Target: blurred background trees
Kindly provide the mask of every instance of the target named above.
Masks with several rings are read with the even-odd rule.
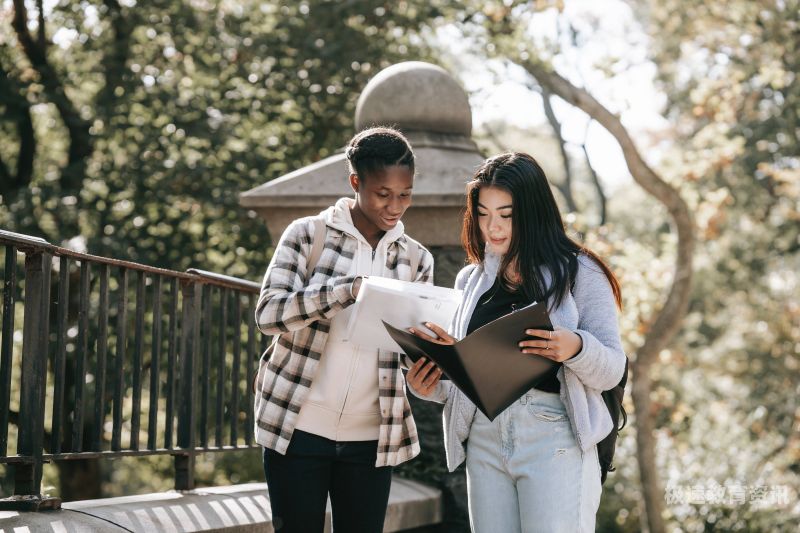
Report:
[[[238,206],[238,193],[333,153],[352,136],[356,100],[365,83],[382,68],[407,58],[427,57],[423,41],[408,35],[419,19],[432,16],[435,3],[406,3],[389,16],[373,2],[313,2],[280,4],[257,2],[77,2],[37,3],[18,1],[4,3],[0,12],[0,137],[0,228],[41,237],[56,245],[176,270],[194,267],[258,281],[270,257],[270,242],[262,221]],[[65,500],[95,497],[117,490],[144,491],[171,485],[171,462],[153,459],[149,462],[158,474],[122,460],[101,474],[96,460],[64,462],[44,480]],[[202,467],[198,473],[202,482],[214,482],[216,474]],[[244,476],[251,480],[261,469],[257,466]],[[241,464],[261,462],[257,454]],[[79,285],[75,269],[72,287]]]
[[[249,277],[266,263],[268,242],[262,223],[238,207],[238,193],[324,156],[344,145],[352,134],[355,104],[361,89],[378,70],[403,59],[425,57],[423,41],[410,38],[408,31],[435,9],[431,2],[407,3],[389,16],[372,2],[206,2],[60,1],[42,16],[33,2],[4,3],[0,49],[3,142],[0,151],[3,205],[0,222],[6,229],[43,236],[52,242],[175,269],[197,266]]]
[[[697,231],[693,287],[683,328],[654,362],[650,412],[641,415],[653,419],[658,473],[665,488],[665,523],[687,531],[732,530],[763,531],[790,530],[798,520],[797,489],[800,484],[800,305],[797,298],[800,267],[800,91],[796,78],[800,68],[800,6],[796,0],[737,0],[720,4],[695,0],[612,2],[594,10],[583,2],[535,1],[437,2],[324,1],[286,2],[62,1],[51,4],[8,0],[0,8],[0,226],[74,248],[178,270],[194,267],[257,280],[271,253],[263,223],[237,205],[237,193],[326,156],[342,146],[352,134],[355,102],[365,83],[384,66],[407,59],[427,59],[446,66],[470,90],[474,111],[487,103],[498,85],[513,82],[532,94],[529,108],[499,109],[500,119],[476,114],[476,131],[485,150],[520,149],[542,158],[556,184],[572,230],[610,260],[622,279],[625,308],[621,320],[627,348],[641,346],[672,279],[676,243],[667,212],[631,183],[622,159],[616,170],[601,169],[591,151],[591,121],[552,95],[519,67],[519,61],[536,56],[619,115],[648,163],[681,194],[694,214]],[[617,447],[617,470],[606,483],[598,530],[639,531],[643,510],[633,430],[625,430]],[[171,486],[169,460],[124,460],[102,471],[104,495],[158,490]],[[225,483],[261,478],[260,458],[255,454],[203,460],[197,468],[200,482]],[[630,87],[632,71],[653,81],[653,107],[663,120],[638,124]],[[512,16],[520,40],[510,41],[486,28]],[[788,505],[768,500],[757,488],[788,487]],[[442,470],[424,461],[404,472],[433,480]],[[532,116],[529,126],[504,121],[523,114]],[[731,502],[731,493],[744,486],[747,497]]]
[[[800,320],[797,274],[800,270],[800,164],[798,143],[800,94],[796,78],[800,63],[799,2],[766,1],[729,3],[722,9],[710,3],[692,2],[644,2],[634,7],[647,18],[647,30],[652,39],[651,56],[657,70],[659,87],[667,97],[666,113],[676,132],[664,165],[696,212],[700,241],[693,298],[684,332],[673,348],[662,355],[665,386],[654,390],[661,406],[655,413],[665,440],[677,446],[666,463],[669,482],[676,486],[706,483],[798,487],[800,448],[800,408],[798,404]],[[762,531],[790,528],[789,523],[756,500],[748,505],[715,508],[711,505],[683,505],[673,508],[676,517],[689,524],[703,523],[724,531],[744,527]]]

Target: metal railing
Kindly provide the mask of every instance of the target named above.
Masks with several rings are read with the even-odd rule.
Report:
[[[33,237],[0,231],[0,257],[4,253],[0,354],[0,463],[14,465],[14,495],[40,495],[43,462],[165,454],[175,456],[175,489],[194,489],[194,461],[197,453],[257,448],[253,441],[253,379],[260,351],[266,346],[267,338],[257,341],[254,310],[259,284],[198,270],[179,272],[72,251]],[[17,442],[13,455],[9,449],[13,442]]]

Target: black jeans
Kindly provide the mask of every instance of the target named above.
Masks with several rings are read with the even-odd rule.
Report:
[[[273,525],[277,533],[314,533],[323,531],[328,494],[331,500],[333,529],[334,533],[382,533],[392,477],[392,467],[375,467],[378,441],[348,442],[338,442],[295,429],[286,456],[264,448],[264,467],[272,510]]]

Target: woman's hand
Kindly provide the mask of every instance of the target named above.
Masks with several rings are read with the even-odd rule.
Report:
[[[437,338],[432,337],[416,328],[408,328],[408,331],[417,336],[428,341],[443,345],[450,345],[455,344],[456,340],[448,334],[444,329],[437,325],[432,323],[427,322],[423,324],[436,334]]]
[[[519,345],[523,353],[539,355],[557,362],[562,362],[574,356],[582,350],[582,340],[579,335],[569,330],[557,327],[555,331],[532,329],[526,330],[525,333],[532,336],[540,337],[542,339],[520,341]]]
[[[421,356],[409,370],[406,377],[407,383],[417,392],[423,396],[430,396],[433,392],[441,377],[442,371],[432,362]]]

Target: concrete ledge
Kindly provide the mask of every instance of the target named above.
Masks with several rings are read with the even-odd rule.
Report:
[[[273,532],[266,482],[223,487],[210,487],[187,492],[171,492],[64,503],[61,510],[34,512],[0,511],[0,533],[84,533],[121,531],[155,533],[172,533],[201,531],[230,532]],[[441,491],[426,485],[396,477],[392,484],[384,532],[397,532],[439,524],[442,520]],[[330,505],[327,516],[326,531],[330,531]]]

